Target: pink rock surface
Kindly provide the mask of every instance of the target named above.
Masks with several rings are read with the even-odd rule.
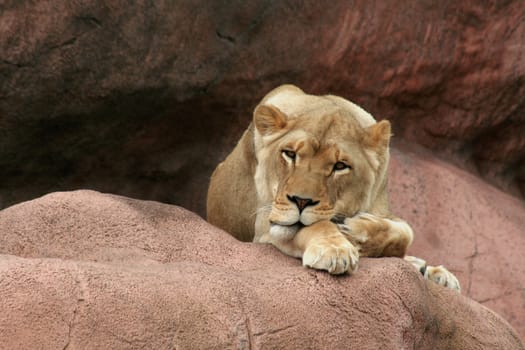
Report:
[[[412,225],[416,237],[408,254],[425,258],[428,262],[435,265],[444,264],[454,272],[460,281],[464,294],[503,315],[518,331],[525,339],[525,267],[523,253],[525,246],[525,203],[518,199],[491,186],[473,175],[431,155],[426,150],[411,151],[400,145],[399,149],[394,149],[390,169],[390,201],[394,212],[405,219]]]
[[[87,191],[51,194],[36,200],[15,205],[0,212],[0,297],[2,308],[0,315],[0,348],[5,349],[136,349],[140,348],[163,349],[324,349],[350,348],[367,349],[477,349],[482,348],[525,349],[517,335],[505,321],[491,311],[466,297],[423,280],[414,268],[400,259],[363,259],[356,275],[336,278],[325,273],[303,268],[298,260],[283,255],[270,246],[242,243],[206,223],[196,215],[177,207]]]

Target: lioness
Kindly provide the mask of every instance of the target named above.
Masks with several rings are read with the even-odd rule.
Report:
[[[241,240],[272,244],[286,254],[302,259],[303,265],[337,274],[357,270],[359,256],[374,257],[404,257],[412,263],[428,278],[442,285],[459,290],[459,284],[455,276],[441,266],[428,268],[424,260],[404,256],[413,239],[413,231],[406,222],[392,215],[389,208],[387,189],[387,170],[389,158],[390,123],[385,120],[378,122],[368,113],[358,106],[340,97],[308,95],[294,85],[283,85],[269,92],[254,110],[252,122],[230,155],[214,170],[208,191],[207,210],[208,221],[230,233]]]

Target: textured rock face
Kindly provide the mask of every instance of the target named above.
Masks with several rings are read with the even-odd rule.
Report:
[[[523,229],[525,225],[525,203],[488,185],[480,179],[443,161],[441,161],[421,150],[417,153],[401,148],[393,150],[390,168],[390,200],[393,212],[408,221],[414,229],[415,240],[408,254],[423,257],[432,264],[444,264],[454,272],[460,281],[463,293],[502,315],[525,337],[525,269],[523,265],[523,250],[525,246],[525,237]]]
[[[241,243],[183,209],[154,202],[145,202],[87,191],[54,194],[1,211],[0,262],[0,296],[4,310],[0,315],[0,347],[5,349],[96,348],[129,349],[141,348],[212,349],[273,349],[322,348],[397,349],[404,348],[433,349],[524,348],[514,331],[494,313],[461,295],[423,280],[414,268],[400,259],[362,259],[360,270],[355,275],[336,278],[325,273],[303,268],[298,260],[284,256],[269,246]]]
[[[330,2],[258,1],[158,1],[152,2],[98,1],[66,2],[55,0],[37,1],[3,1],[0,11],[0,208],[53,190],[85,187],[174,203],[204,214],[205,183],[217,161],[229,151],[251,117],[251,111],[261,96],[278,84],[290,81],[313,93],[335,93],[350,98],[380,118],[393,119],[395,134],[451,155],[453,159],[517,195],[524,186],[525,64],[525,3],[520,1],[456,1],[387,3],[335,1]]]
[[[3,1],[0,5],[0,208],[55,190],[86,188],[179,204],[203,215],[208,178],[218,161],[230,151],[251,118],[251,110],[267,91],[283,82],[292,82],[312,93],[337,93],[356,102],[379,118],[391,118],[397,140],[405,139],[429,147],[446,159],[489,180],[516,196],[525,188],[524,116],[525,62],[525,2],[515,1],[429,1],[391,3],[331,1],[329,8],[324,2],[256,1],[127,2],[42,0],[38,1]],[[391,190],[394,210],[416,228],[416,240],[411,252],[437,264],[446,262],[459,277],[465,294],[499,312],[525,337],[522,247],[525,211],[523,201],[515,200],[462,171],[426,155],[413,155],[398,141],[400,151],[393,156]],[[123,261],[150,261],[134,250],[107,248],[107,260],[115,259],[116,252],[128,251]],[[17,242],[19,251],[29,250],[31,237]],[[31,270],[37,261],[15,261]],[[50,227],[69,217],[50,220]],[[84,250],[70,251],[70,259]],[[160,260],[170,261],[168,252]]]

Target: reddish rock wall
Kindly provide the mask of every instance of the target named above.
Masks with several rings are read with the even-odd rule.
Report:
[[[187,349],[331,349],[355,347],[361,349],[477,349],[481,348],[524,349],[516,333],[499,316],[464,296],[424,280],[412,266],[400,259],[362,259],[359,272],[352,276],[337,277],[302,267],[299,260],[285,256],[270,246],[237,242],[226,233],[210,226],[195,215],[180,208],[158,203],[140,201],[88,191],[53,194],[0,211],[0,297],[3,307],[0,317],[0,349],[69,348],[96,349],[155,349],[164,348]]]
[[[337,93],[358,103],[378,117],[392,119],[399,151],[394,153],[391,185],[393,208],[415,226],[417,237],[412,251],[436,263],[447,262],[459,276],[466,294],[504,315],[524,337],[523,250],[524,205],[519,193],[524,193],[525,57],[525,3],[520,1],[426,1],[394,3],[362,1],[301,2],[283,1],[180,2],[176,1],[134,2],[93,0],[74,2],[51,0],[35,1],[4,1],[0,6],[0,208],[53,191],[80,188],[90,188],[134,197],[178,204],[203,215],[208,177],[219,160],[227,154],[249,122],[253,106],[270,89],[283,82],[292,82],[312,93]],[[434,158],[402,140],[420,144],[469,173]],[[480,176],[512,194],[514,199],[480,180]],[[20,249],[31,243],[29,239],[19,242]]]
[[[467,172],[434,157],[422,149],[410,150],[401,147],[392,151],[393,155],[390,170],[390,199],[393,211],[411,224],[415,232],[415,240],[408,254],[424,257],[433,265],[445,264],[456,274],[462,287],[462,293],[503,315],[521,334],[525,339],[525,273],[523,254],[525,246],[525,204],[520,200],[489,186],[480,179]]]
[[[383,3],[364,1],[298,2],[290,1],[172,1],[138,2],[90,0],[81,2],[46,1],[3,1],[0,16],[0,207],[58,189],[91,188],[179,204],[203,214],[206,182],[217,161],[227,153],[250,120],[252,108],[267,91],[283,82],[295,83],[311,93],[338,93],[362,105],[376,116],[393,120],[396,135],[448,154],[449,158],[518,196],[524,180],[525,70],[525,3],[518,1],[458,1]]]

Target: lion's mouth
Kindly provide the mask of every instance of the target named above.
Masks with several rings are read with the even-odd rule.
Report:
[[[271,226],[275,225],[288,227],[286,226],[296,226],[294,225],[307,226],[301,222],[301,220],[296,221],[291,223],[290,222],[280,221],[270,220],[270,224]]]

